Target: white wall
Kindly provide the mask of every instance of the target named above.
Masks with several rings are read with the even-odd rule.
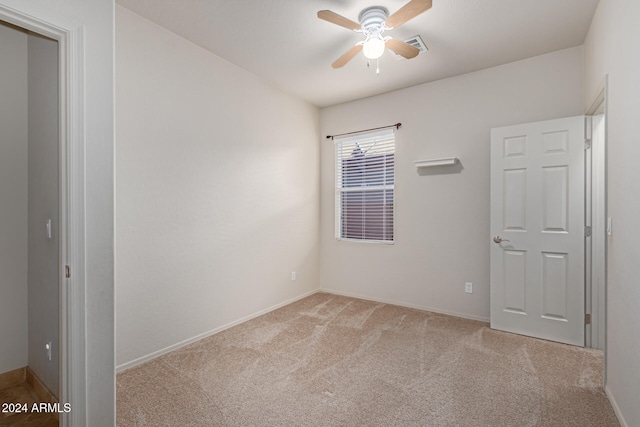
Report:
[[[119,6],[116,10],[117,228],[117,366],[125,367],[191,339],[318,289],[319,156],[318,141],[319,129],[317,108],[282,93],[247,72]],[[297,271],[297,281],[291,282],[291,271]]]
[[[481,71],[418,86],[321,110],[321,135],[336,134],[402,122],[402,127],[396,132],[396,168],[395,245],[366,244],[336,241],[334,235],[334,146],[329,139],[321,142],[321,289],[485,320],[489,317],[489,188],[490,129],[499,126],[577,115],[583,112],[583,55],[581,46]],[[412,162],[450,156],[460,157],[462,170],[448,169],[419,176]],[[473,282],[473,294],[464,294],[464,281]]]
[[[28,138],[27,123],[27,33],[0,22],[0,273],[0,348],[0,374],[26,366],[28,358],[27,277],[27,191],[28,186],[27,167]]]
[[[640,406],[637,401],[640,394],[640,301],[640,287],[637,282],[640,275],[640,251],[638,245],[640,234],[638,223],[640,208],[640,176],[638,172],[640,122],[640,58],[637,53],[640,48],[640,2],[627,0],[601,0],[585,42],[586,86],[587,103],[594,96],[604,76],[608,74],[609,88],[607,119],[608,214],[613,220],[613,234],[608,240],[608,281],[606,387],[620,418],[629,426],[640,426]]]
[[[29,142],[28,167],[29,206],[28,211],[28,300],[29,322],[29,367],[56,397],[59,391],[59,254],[59,232],[58,147],[59,139],[58,112],[59,108],[58,43],[53,40],[30,33],[28,39],[28,138]],[[49,218],[52,223],[52,236],[50,240],[46,235],[46,223]],[[48,341],[52,343],[51,360],[48,359],[45,346]]]
[[[0,6],[44,21],[62,28],[82,33],[81,44],[73,47],[82,49],[82,81],[72,80],[82,91],[83,105],[75,105],[83,111],[82,132],[75,136],[84,148],[83,157],[85,171],[80,183],[84,185],[86,199],[82,201],[84,209],[83,229],[77,231],[84,236],[84,262],[75,271],[82,271],[86,290],[84,312],[86,321],[85,342],[75,344],[83,348],[86,364],[86,423],[95,426],[112,426],[115,421],[114,313],[114,198],[113,185],[114,133],[113,44],[114,0],[0,0]],[[75,408],[72,413],[82,413],[84,408]],[[75,79],[79,78],[77,70],[73,70]]]

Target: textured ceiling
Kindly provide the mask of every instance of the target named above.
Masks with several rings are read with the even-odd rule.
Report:
[[[119,4],[235,64],[287,92],[320,107],[328,106],[498,65],[582,44],[599,0],[434,0],[432,9],[386,34],[402,40],[420,34],[429,50],[410,60],[400,59],[388,50],[380,60],[380,74],[376,76],[375,65],[368,69],[362,53],[341,69],[332,69],[330,64],[361,39],[362,35],[316,18],[317,10],[329,9],[356,22],[361,9],[374,5],[385,6],[392,14],[409,0],[116,0]]]

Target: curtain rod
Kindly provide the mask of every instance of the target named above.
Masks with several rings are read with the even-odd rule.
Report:
[[[396,123],[396,124],[380,127],[368,129],[357,131],[340,134],[334,135],[327,135],[326,138],[328,139],[332,139],[335,137],[348,135],[360,133],[370,131],[377,130],[394,127],[397,129],[401,126],[401,123]]]

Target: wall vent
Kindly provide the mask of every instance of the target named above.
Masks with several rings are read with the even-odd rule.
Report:
[[[419,35],[417,35],[403,41],[406,43],[419,49],[421,53],[427,51],[428,51],[428,49],[426,45],[422,39]],[[404,59],[401,55],[397,55],[398,59]]]

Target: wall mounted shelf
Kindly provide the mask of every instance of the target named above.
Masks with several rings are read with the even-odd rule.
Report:
[[[456,157],[447,157],[449,158],[432,159],[426,160],[414,161],[415,166],[419,169],[421,168],[439,166],[445,166],[456,165],[460,160]]]

